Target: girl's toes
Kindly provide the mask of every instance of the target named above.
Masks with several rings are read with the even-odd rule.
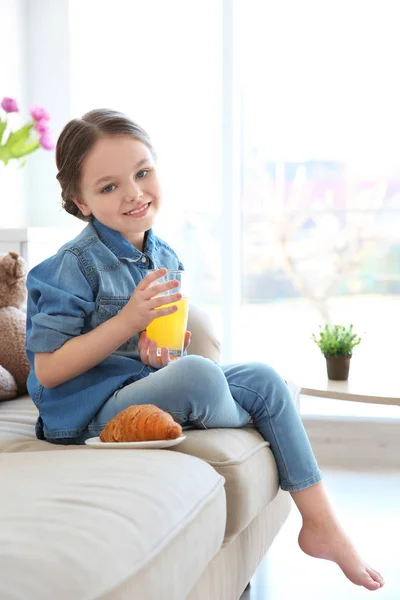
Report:
[[[366,568],[367,572],[370,576],[375,582],[379,583],[379,584],[381,588],[384,584],[384,580],[380,573],[369,567]]]

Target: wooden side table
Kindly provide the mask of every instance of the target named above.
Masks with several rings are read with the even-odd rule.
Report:
[[[353,357],[348,381],[336,381],[328,379],[323,361],[310,361],[305,368],[294,369],[289,375],[301,388],[300,393],[305,395],[332,399],[400,406],[400,369],[395,370],[387,366],[373,365],[366,361],[356,361]]]

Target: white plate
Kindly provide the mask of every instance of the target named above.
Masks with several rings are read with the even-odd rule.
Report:
[[[140,442],[102,442],[100,437],[89,438],[84,443],[93,448],[112,449],[110,448],[129,449],[159,449],[171,447],[176,445],[183,441],[187,436],[182,435],[178,438],[167,440],[144,441]]]

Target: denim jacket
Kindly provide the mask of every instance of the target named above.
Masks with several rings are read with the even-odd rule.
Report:
[[[139,332],[131,338],[107,358],[81,375],[53,388],[45,388],[39,382],[34,371],[34,353],[39,352],[52,352],[74,337],[88,332],[115,315],[126,304],[139,281],[145,276],[146,270],[155,268],[184,269],[174,251],[151,230],[147,232],[143,253],[130,244],[120,233],[109,228],[94,219],[76,238],[66,244],[54,255],[32,269],[27,278],[28,298],[26,347],[31,370],[28,380],[28,391],[39,410],[39,417],[36,427],[37,438],[56,442],[66,438],[64,443],[72,443],[81,436],[94,416],[106,401],[118,388],[148,375],[153,369],[141,363],[138,351]]]

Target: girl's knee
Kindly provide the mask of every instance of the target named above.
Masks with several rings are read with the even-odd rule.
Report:
[[[223,379],[224,376],[222,371],[218,365],[209,359],[196,355],[188,355],[178,360],[182,370],[188,373],[194,378],[203,380],[218,379]]]
[[[214,362],[209,359],[203,357],[198,355],[186,355],[172,364],[180,364],[181,367],[192,370],[199,370],[210,369],[216,366]]]
[[[188,355],[176,361],[176,365],[179,366],[180,376],[190,381],[190,386],[200,389],[207,394],[207,390],[214,392],[219,389],[221,385],[226,385],[226,380],[222,370],[217,364],[210,360],[200,356],[194,355]]]
[[[257,362],[247,363],[250,371],[251,377],[260,383],[266,384],[274,388],[285,391],[289,390],[285,381],[282,377],[274,368],[269,365],[265,363]]]

